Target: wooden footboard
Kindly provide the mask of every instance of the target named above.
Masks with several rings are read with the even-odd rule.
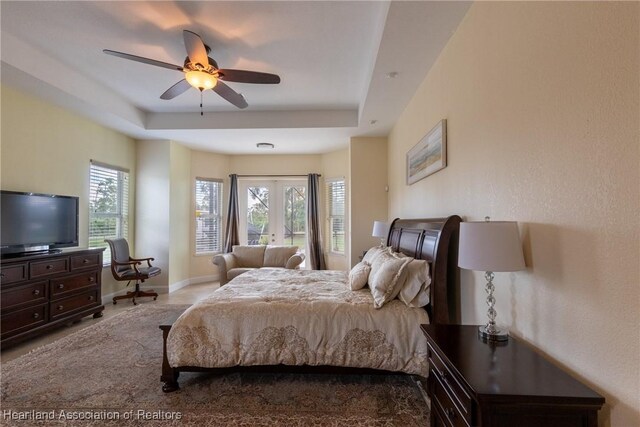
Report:
[[[179,370],[170,366],[167,353],[167,338],[172,325],[173,324],[163,324],[159,326],[163,333],[163,354],[162,369],[161,380],[163,384],[162,389],[163,392],[167,393],[175,391],[179,389],[178,379],[179,375]]]

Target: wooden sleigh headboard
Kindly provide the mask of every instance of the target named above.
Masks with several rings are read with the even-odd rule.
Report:
[[[458,255],[459,225],[462,220],[460,216],[454,215],[446,218],[420,219],[395,219],[391,225],[387,241],[387,245],[392,247],[394,251],[403,253],[414,258],[427,260],[430,265],[431,282],[430,293],[430,304],[426,307],[431,323],[445,324],[460,323],[459,270],[457,265]]]

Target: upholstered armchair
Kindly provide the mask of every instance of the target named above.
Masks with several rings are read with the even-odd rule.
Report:
[[[247,271],[265,267],[272,268],[276,268],[297,269],[304,260],[306,256],[298,251],[298,246],[237,245],[233,247],[232,252],[224,254],[216,255],[211,261],[218,267],[220,280],[220,285],[222,286],[235,277]]]

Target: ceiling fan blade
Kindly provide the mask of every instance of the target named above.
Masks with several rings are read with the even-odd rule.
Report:
[[[247,107],[248,105],[246,101],[242,95],[236,92],[223,82],[218,80],[216,85],[213,89],[216,93],[229,102],[238,108],[243,109]]]
[[[280,77],[277,75],[268,73],[231,69],[218,69],[219,78],[226,81],[245,83],[264,84],[276,84],[280,83]]]
[[[183,30],[183,36],[186,49],[188,54],[189,59],[193,64],[198,63],[205,67],[209,67],[209,62],[207,52],[204,44],[200,36],[192,32],[187,30]]]
[[[172,86],[159,97],[164,100],[168,100],[172,99],[188,90],[192,86],[184,79],[177,83]]]
[[[176,65],[164,62],[142,57],[134,55],[116,51],[104,49],[103,52],[107,54],[139,62],[147,64],[165,68],[179,71],[183,71],[183,67]]]

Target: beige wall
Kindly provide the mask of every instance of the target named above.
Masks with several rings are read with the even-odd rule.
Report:
[[[387,203],[388,199],[387,188],[387,138],[352,138],[350,142],[349,154],[350,162],[350,176],[351,190],[350,194],[351,254],[350,265],[352,266],[359,262],[359,258],[362,253],[373,246],[380,244],[380,240],[371,236],[374,220],[388,221]]]
[[[187,285],[191,275],[190,269],[191,255],[191,224],[193,216],[192,193],[193,186],[191,182],[191,150],[171,140],[170,147],[170,240],[171,244],[169,262],[169,284]]]
[[[191,207],[193,213],[196,205],[193,198],[195,193],[195,180],[197,177],[206,178],[215,178],[223,180],[223,209],[225,220],[226,218],[227,206],[229,194],[229,187],[228,170],[230,161],[229,156],[220,154],[197,151],[191,151],[191,192],[192,196]],[[195,255],[195,216],[190,213],[191,237],[189,251],[191,257],[190,270],[191,278],[197,280],[217,280],[218,276],[217,267],[211,263],[213,255]]]
[[[258,175],[261,174],[295,174],[306,175],[314,172],[319,173],[321,166],[321,155],[238,155],[236,156],[229,156],[229,173]]]
[[[1,188],[7,190],[49,193],[80,196],[79,247],[88,247],[88,215],[89,171],[91,159],[130,169],[130,198],[131,214],[129,220],[130,242],[135,234],[135,224],[133,210],[136,191],[135,141],[115,131],[108,129],[58,107],[7,87],[3,86],[1,96],[2,111],[1,124]],[[122,287],[113,280],[109,268],[102,270],[102,294],[107,295]]]
[[[475,3],[394,128],[389,139],[389,216],[412,217],[460,214],[473,221],[490,215],[492,219],[520,221],[528,269],[522,273],[496,273],[498,322],[606,397],[606,407],[600,414],[600,425],[640,426],[640,356],[639,197],[639,59],[639,3]],[[442,118],[448,119],[448,168],[413,185],[405,185],[405,153]],[[482,273],[462,272],[462,322],[479,323],[486,321]]]
[[[350,175],[349,152],[348,148],[324,154],[321,157],[322,184],[326,186],[326,180],[337,178],[345,178],[345,197],[347,202],[345,208],[345,255],[334,254],[330,252],[326,253],[325,258],[328,270],[350,270],[350,225],[348,220],[349,216],[350,205],[349,201],[350,197]],[[322,223],[325,234],[325,248],[326,246],[326,234],[329,224],[326,218],[326,212],[322,211],[322,217],[326,219]],[[322,198],[326,195],[323,187]],[[322,201],[320,206],[325,206]]]
[[[163,270],[162,274],[145,282],[145,287],[151,287],[160,292],[172,291],[190,283],[191,274],[190,269],[191,259],[190,246],[191,242],[192,198],[191,169],[191,150],[174,141],[162,140],[142,140],[137,142],[137,167],[139,190],[136,202],[136,217],[139,225],[136,236],[138,256],[151,256],[155,258],[154,264]]]
[[[135,257],[151,257],[155,258],[153,265],[162,269],[162,274],[152,278],[145,282],[145,287],[152,287],[157,291],[167,292],[169,284],[170,250],[171,222],[170,222],[170,141],[164,140],[141,140],[136,142],[137,174],[137,180],[139,189],[137,193],[135,214],[138,225],[135,236],[136,246]]]

